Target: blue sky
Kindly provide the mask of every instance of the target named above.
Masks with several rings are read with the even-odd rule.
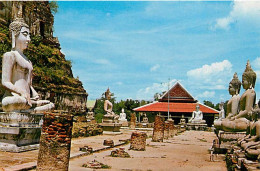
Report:
[[[167,84],[169,77],[171,86],[178,79],[198,101],[209,100],[215,103],[229,99],[228,85],[236,71],[241,81],[248,58],[253,68],[260,76],[260,2],[227,1],[219,2],[182,2],[178,1],[166,2],[156,2],[152,1],[140,2],[133,1],[121,2],[112,1],[108,2],[75,1],[67,2],[58,0],[59,10],[55,15],[54,30],[54,35],[59,38],[62,50],[68,60],[72,60],[72,69],[75,77],[78,76],[89,94],[89,99],[99,99],[108,86],[119,100],[129,98],[151,100],[155,93],[167,90]],[[257,79],[256,92],[260,94],[260,79]],[[241,88],[240,95],[245,91]]]

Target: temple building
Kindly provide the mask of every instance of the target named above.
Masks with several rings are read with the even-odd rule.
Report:
[[[160,113],[162,115],[166,117],[168,116],[168,108],[171,117],[177,125],[179,123],[182,116],[183,114],[186,121],[187,122],[192,116],[192,112],[196,110],[196,107],[197,103],[199,104],[200,108],[200,109],[203,113],[203,119],[207,121],[206,122],[208,126],[212,126],[215,116],[216,115],[217,116],[219,112],[219,111],[203,104],[199,103],[194,98],[181,84],[180,82],[176,82],[172,87],[159,98],[159,100],[149,104],[133,109],[136,112],[152,112],[156,114]]]

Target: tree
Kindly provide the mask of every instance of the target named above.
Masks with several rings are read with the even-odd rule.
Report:
[[[204,104],[212,108],[214,108],[214,104],[210,101],[208,101],[204,100],[203,103]]]

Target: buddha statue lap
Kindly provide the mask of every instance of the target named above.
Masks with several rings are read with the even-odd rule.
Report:
[[[189,123],[200,124],[205,124],[206,122],[207,121],[203,120],[203,114],[201,110],[200,112],[200,107],[198,103],[196,106],[196,111],[193,111],[192,116],[192,117],[189,121]]]
[[[237,132],[241,131],[245,131],[248,129],[252,116],[253,106],[255,102],[256,94],[254,89],[256,78],[256,74],[252,69],[248,60],[246,67],[246,68],[242,76],[242,84],[245,91],[242,95],[239,101],[239,105],[240,109],[239,113],[231,116],[228,116],[227,120],[222,121],[222,127],[224,131]]]
[[[27,48],[30,41],[29,27],[24,21],[22,17],[17,17],[10,25],[10,29],[12,37],[12,49],[10,52],[6,52],[3,56],[2,63],[2,84],[5,89],[5,93],[2,100],[2,107],[5,112],[25,111],[26,112],[41,113],[50,110],[54,108],[54,104],[47,100],[39,100],[39,95],[35,90],[32,85],[32,78],[33,66],[31,62],[22,52]]]

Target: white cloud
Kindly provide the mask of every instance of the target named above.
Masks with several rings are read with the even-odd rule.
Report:
[[[160,68],[160,65],[158,64],[155,65],[150,68],[150,70],[151,72],[155,71]]]
[[[145,88],[139,89],[137,93],[136,98],[140,100],[142,99],[143,100],[153,100],[155,92],[156,93],[162,93],[163,91],[167,91],[168,89],[168,83],[153,83],[152,85]],[[174,79],[169,81],[170,89],[171,87],[171,86],[178,80]]]
[[[215,91],[205,91],[201,94],[197,95],[198,98],[211,98],[215,96]]]
[[[230,28],[230,24],[241,21],[245,22],[249,22],[253,21],[256,24],[258,24],[260,16],[260,2],[258,1],[247,1],[235,0],[233,5],[233,9],[232,10],[227,17],[217,19],[215,24],[214,29],[218,29],[217,28],[228,30]]]
[[[123,83],[119,81],[120,82],[116,82],[116,85],[120,85],[118,86],[123,85]]]
[[[105,65],[111,65],[111,62],[106,59],[96,59],[94,62],[98,64]]]
[[[216,78],[214,79],[219,81],[217,82],[221,82],[222,79],[217,77],[220,73],[221,74],[228,72],[228,73],[230,72],[232,68],[232,64],[227,60],[223,60],[225,61],[213,63],[210,65],[204,65],[200,68],[194,69],[187,72],[187,75],[189,78],[201,80],[201,81],[203,80],[206,82],[211,81],[213,76],[214,77]]]
[[[260,57],[258,57],[253,61],[252,62],[252,66],[256,69],[260,69]]]

